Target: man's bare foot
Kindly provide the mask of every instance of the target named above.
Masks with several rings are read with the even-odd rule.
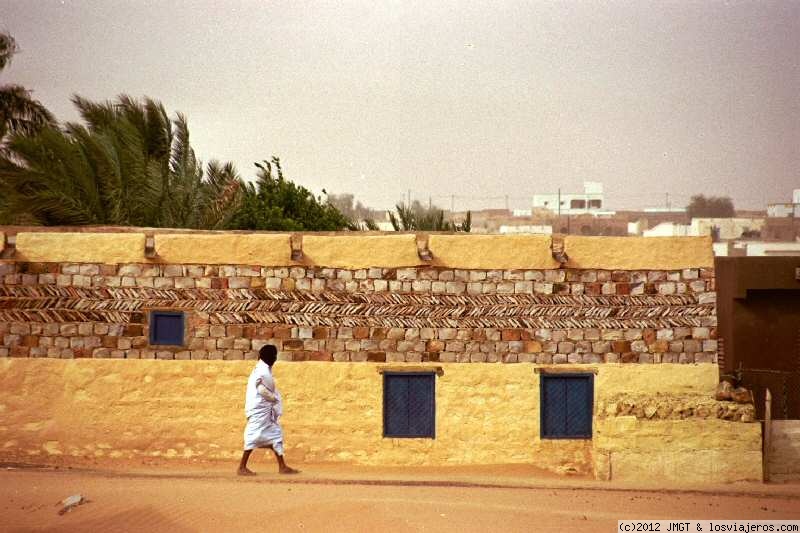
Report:
[[[254,476],[257,474],[256,473],[246,468],[241,468],[237,470],[237,475],[242,476]]]
[[[296,474],[300,473],[300,471],[296,469],[286,466],[279,469],[279,473],[282,474]]]

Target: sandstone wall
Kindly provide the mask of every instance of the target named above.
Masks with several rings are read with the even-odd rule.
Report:
[[[667,479],[702,482],[760,478],[759,427],[750,411],[711,400],[718,377],[713,259],[709,239],[620,239],[568,237],[555,245],[549,236],[390,235],[304,235],[241,233],[176,233],[162,230],[21,232],[4,227],[5,249],[0,260],[0,405],[0,459],[72,463],[176,457],[203,460],[235,460],[241,449],[243,384],[259,348],[267,342],[278,346],[282,361],[276,370],[287,401],[285,424],[289,454],[303,461],[343,461],[366,464],[457,464],[532,463],[554,471],[591,473],[602,479]],[[445,372],[436,379],[436,439],[383,439],[381,366],[441,366]],[[596,373],[593,440],[543,440],[539,438],[539,373],[556,369]],[[179,347],[149,344],[150,310],[180,310],[186,314],[185,343]],[[686,457],[697,449],[702,469]]]
[[[594,440],[540,440],[539,435],[539,365],[475,365],[441,364],[442,372],[436,379],[436,439],[391,439],[382,437],[382,389],[381,364],[308,362],[303,364],[277,363],[276,378],[285,398],[284,428],[288,456],[299,462],[339,461],[360,464],[422,465],[524,463],[559,472],[595,473],[601,478],[698,482],[760,479],[759,425],[695,416],[677,421],[637,420],[634,416],[595,418]],[[0,460],[74,465],[92,463],[111,464],[118,461],[145,462],[152,458],[236,461],[241,452],[244,386],[253,362],[8,359],[0,360]],[[716,365],[605,365],[580,368],[596,371],[595,405],[628,393],[708,397],[717,381]]]

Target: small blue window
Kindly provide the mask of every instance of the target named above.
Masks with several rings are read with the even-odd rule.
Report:
[[[435,373],[384,373],[384,407],[383,412],[385,437],[428,438],[435,438]]]
[[[166,311],[151,311],[149,323],[149,338],[150,344],[157,345],[171,345],[182,346],[184,343],[184,313],[180,312]]]
[[[579,374],[553,375],[541,374],[541,419],[540,436],[544,439],[590,439],[592,435],[593,389],[593,374]]]

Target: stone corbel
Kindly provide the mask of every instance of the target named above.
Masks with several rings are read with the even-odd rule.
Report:
[[[291,256],[291,260],[296,262],[300,262],[303,260],[302,239],[302,234],[293,234],[290,236]]]
[[[156,251],[154,235],[151,233],[146,234],[144,255],[148,259],[155,259],[157,256],[157,251]]]
[[[554,260],[560,264],[559,268],[563,268],[569,260],[569,258],[564,248],[564,241],[563,237],[559,238],[553,238],[551,242],[551,254]]]
[[[419,258],[424,261],[429,262],[433,261],[433,255],[428,246],[429,235],[418,235],[416,240],[417,246],[417,250]]]
[[[0,259],[10,259],[14,258],[15,254],[15,236],[4,234],[6,233],[0,233]]]

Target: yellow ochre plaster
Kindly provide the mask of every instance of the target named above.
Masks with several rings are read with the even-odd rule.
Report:
[[[701,419],[649,421],[627,417],[595,418],[592,440],[543,440],[539,438],[539,376],[529,364],[436,364],[444,373],[436,378],[436,439],[395,439],[382,437],[382,376],[377,370],[383,365],[370,363],[280,362],[275,367],[276,380],[285,400],[283,424],[287,454],[293,463],[330,461],[357,464],[390,465],[529,464],[556,472],[593,473],[601,479],[654,479],[656,475],[680,482],[729,481],[755,478],[760,468],[760,425]],[[253,361],[191,361],[0,359],[0,461],[74,465],[96,462],[141,461],[148,458],[237,461],[242,445],[244,389]],[[710,378],[718,373],[717,365],[598,365],[595,383],[595,400],[630,390],[669,395],[674,384],[680,384],[682,393],[708,394]],[[692,453],[711,463],[697,468]],[[659,465],[652,475],[647,469],[651,462]]]
[[[559,268],[559,263],[554,260],[551,253],[551,236],[535,235],[430,235],[428,246],[433,255],[433,265],[438,266],[463,269],[544,269]]]
[[[276,266],[284,266],[292,264],[290,238],[289,234],[253,234],[218,233],[214,234],[155,234],[155,248],[158,262],[190,264],[230,264]]]
[[[304,262],[314,265],[338,268],[357,269],[373,267],[409,267],[423,264],[417,253],[416,235],[411,234],[372,236],[330,236],[304,235],[302,243]]]
[[[145,233],[81,233],[59,232],[21,232],[16,235],[16,260],[34,262],[128,263],[144,262]]]
[[[145,234],[133,232],[25,232],[17,233],[15,260],[38,262],[127,263],[239,264],[269,266],[287,266],[292,264],[290,234],[228,233],[154,233],[156,257],[150,261],[144,254]],[[707,237],[593,237],[565,236],[565,250],[570,258],[567,267],[615,270],[633,270],[648,269],[669,270],[686,268],[713,267],[711,240]],[[466,269],[550,269],[560,267],[551,255],[551,236],[532,235],[435,235],[428,236],[428,247],[433,256],[432,266]],[[417,255],[416,235],[319,235],[303,234],[302,239],[303,263],[310,266],[341,268],[402,267],[426,265]]]
[[[655,270],[674,270],[688,268],[713,267],[714,263],[711,237],[587,237],[570,235],[564,237],[564,248],[569,258],[567,267],[579,269],[634,270],[650,269]]]

